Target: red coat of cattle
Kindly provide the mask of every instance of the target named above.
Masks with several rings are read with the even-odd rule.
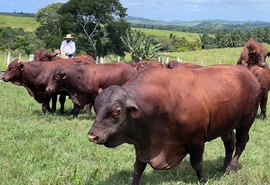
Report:
[[[264,119],[266,118],[266,109],[268,97],[268,92],[270,89],[270,71],[267,67],[266,69],[258,66],[256,65],[254,65],[249,68],[249,69],[254,76],[256,77],[260,84],[262,92],[261,97],[260,103],[261,113],[261,118]]]
[[[66,69],[60,68],[55,69],[51,76],[50,81],[47,87],[47,92],[54,92],[60,90],[66,90],[70,94],[72,101],[76,104],[81,107],[87,104],[93,104],[100,88],[104,89],[112,85],[122,85],[128,81],[137,71],[131,65],[124,63],[115,63],[113,64],[102,64],[86,66],[82,65],[73,65]],[[74,116],[78,116],[78,112],[74,112]]]
[[[74,58],[58,60],[53,62],[43,62],[39,61],[23,62],[16,60],[9,64],[7,71],[4,74],[2,78],[4,82],[11,82],[17,85],[24,86],[27,90],[31,96],[33,96],[36,101],[42,104],[42,109],[44,113],[48,110],[48,111],[52,111],[49,106],[49,102],[53,94],[47,95],[45,90],[47,85],[49,81],[51,70],[57,66],[67,67],[75,63],[94,64],[94,61],[92,61],[92,57],[83,56],[81,57],[74,57]],[[63,113],[63,108],[64,100],[61,100],[61,110]],[[53,112],[55,109],[55,103],[53,106]]]
[[[134,167],[133,185],[139,184],[140,178],[148,162],[154,169],[169,169],[174,167],[180,163],[187,154],[189,154],[191,164],[197,173],[198,178],[202,182],[206,181],[202,168],[202,160],[205,142],[210,141],[218,137],[222,137],[226,151],[224,166],[236,171],[239,158],[244,149],[249,137],[249,130],[255,118],[259,103],[260,85],[254,76],[245,67],[234,65],[217,65],[203,68],[189,69],[191,68],[181,68],[167,69],[154,67],[143,70],[137,74],[122,87],[116,86],[111,86],[100,93],[96,99],[95,104],[95,108],[97,115],[93,125],[88,134],[89,140],[98,144],[103,144],[107,147],[115,147],[123,143],[134,144],[136,153],[136,161]],[[234,128],[236,131],[236,142],[234,135]],[[235,146],[236,150],[233,157],[232,157]]]
[[[168,68],[172,69],[176,67],[181,67],[192,68],[196,68],[203,67],[203,66],[196,64],[188,62],[183,63],[176,61],[170,61],[167,65]]]
[[[45,49],[41,49],[37,51],[34,56],[34,61],[53,61],[61,59],[62,58],[58,57],[58,54],[60,53],[54,52],[55,53],[50,53]]]
[[[167,68],[167,66],[160,63],[161,62],[155,61],[150,61],[142,60],[138,62],[133,66],[135,67],[137,71],[139,71],[148,67],[154,66],[157,67],[163,68]]]
[[[257,65],[261,67],[268,68],[268,66],[266,62],[266,57],[268,56],[269,58],[270,54],[264,46],[255,40],[256,39],[250,38],[244,46],[241,52],[241,54],[237,62],[238,65],[243,65],[249,67],[253,65]]]

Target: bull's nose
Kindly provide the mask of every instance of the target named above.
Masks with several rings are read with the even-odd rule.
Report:
[[[88,134],[88,140],[91,142],[96,142],[99,138],[100,137],[90,134]]]
[[[2,78],[1,77],[2,81],[7,82],[7,79],[3,77]]]
[[[49,88],[45,88],[47,89],[45,90],[50,92],[52,90]]]

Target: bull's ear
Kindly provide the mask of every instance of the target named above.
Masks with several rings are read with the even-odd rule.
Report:
[[[129,111],[127,111],[130,115],[132,118],[137,119],[141,118],[143,116],[142,112],[138,107],[134,101],[130,99],[128,99],[126,103],[127,109]]]
[[[100,94],[103,90],[104,89],[100,88],[98,90],[98,94]]]
[[[18,66],[21,71],[23,71],[24,67],[24,64],[20,62]]]
[[[269,53],[268,51],[267,56],[270,57],[270,52]]]

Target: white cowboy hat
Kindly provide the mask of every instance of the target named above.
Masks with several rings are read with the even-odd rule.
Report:
[[[67,34],[64,38],[66,39],[70,39],[74,37],[71,36],[71,34]]]

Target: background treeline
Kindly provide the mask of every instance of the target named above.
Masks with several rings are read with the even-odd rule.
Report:
[[[131,19],[129,16],[128,20],[130,20],[132,25],[132,27],[141,28],[157,29],[164,30],[170,30],[187,32],[200,33],[204,33],[211,34],[216,33],[221,31],[226,33],[237,30],[246,31],[250,31],[259,28],[270,28],[270,23],[268,22],[254,21],[250,22],[248,21],[244,22],[238,21],[226,21],[222,20],[202,21],[185,21],[187,22],[180,21],[176,21],[168,23],[148,21],[144,20],[137,20]]]
[[[244,22],[240,24],[239,22],[219,21],[191,22],[181,23],[187,26],[182,26],[174,24],[168,25],[163,25],[157,22],[154,24],[149,23],[145,24],[128,22],[130,20],[135,21],[126,16],[126,9],[116,1],[93,2],[85,1],[82,5],[77,4],[75,0],[72,0],[65,4],[59,3],[49,5],[39,10],[37,14],[19,13],[0,13],[6,15],[10,15],[18,17],[30,17],[39,24],[31,31],[26,31],[22,28],[0,27],[0,50],[11,50],[18,53],[27,54],[33,53],[40,48],[44,48],[51,50],[58,48],[65,34],[70,33],[74,35],[77,48],[77,54],[86,53],[95,57],[100,56],[112,55],[124,56],[126,52],[136,49],[138,50],[131,54],[134,58],[151,59],[151,56],[156,56],[154,52],[181,52],[208,49],[232,47],[242,47],[249,38],[253,37],[262,43],[266,43],[270,44],[270,23],[264,22]],[[199,35],[196,39],[175,34],[174,30],[192,33],[196,33]],[[143,33],[143,29],[138,29],[141,31],[132,32],[136,27],[151,28],[154,33]],[[160,29],[173,31],[165,35],[156,34]],[[101,12],[98,11],[100,6],[109,8]],[[91,7],[87,9],[84,8],[91,3]],[[135,39],[139,37],[143,39]]]

